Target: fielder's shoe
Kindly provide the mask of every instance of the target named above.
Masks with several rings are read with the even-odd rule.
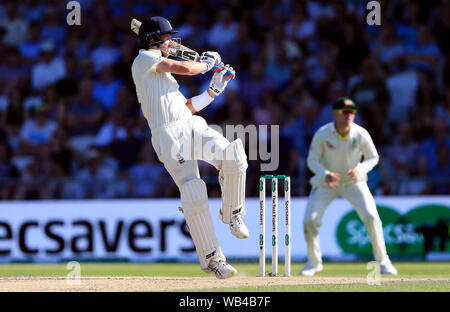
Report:
[[[382,274],[397,275],[398,273],[398,272],[394,266],[393,267],[392,263],[391,263],[384,265],[380,265],[380,273]]]
[[[300,275],[312,277],[313,276],[317,273],[322,271],[323,270],[323,266],[322,264],[318,264],[314,266],[309,263],[307,263],[304,268],[300,271]]]
[[[237,270],[225,261],[221,260],[210,260],[207,271],[211,273],[214,272],[215,276],[220,279],[225,279],[234,276],[237,272]]]
[[[249,237],[250,234],[248,229],[242,220],[241,215],[236,215],[238,216],[233,216],[229,225],[231,233],[236,237],[240,239],[244,239]],[[219,217],[223,222],[222,215],[222,210],[220,210],[219,213]]]

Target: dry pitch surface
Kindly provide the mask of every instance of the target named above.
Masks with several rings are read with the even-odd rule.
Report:
[[[297,276],[291,277],[279,277],[275,278],[271,277],[254,277],[238,276],[225,280],[219,280],[213,277],[147,277],[137,276],[115,277],[95,276],[81,277],[79,284],[69,283],[65,277],[31,276],[29,277],[6,277],[0,278],[0,291],[5,292],[117,292],[140,291],[177,291],[189,289],[208,289],[210,290],[226,288],[247,287],[261,287],[307,285],[323,285],[362,284],[366,283],[366,278],[322,277],[317,277],[309,278]],[[450,279],[434,278],[383,278],[381,282],[416,282],[439,281],[446,281],[450,283]]]
[[[369,272],[365,263],[326,263],[324,271],[312,278],[298,276],[297,273],[302,264],[295,264],[292,269],[292,277],[257,277],[259,265],[251,263],[236,264],[238,275],[226,280],[220,280],[211,275],[202,273],[197,264],[142,264],[120,263],[115,264],[87,263],[81,263],[81,277],[78,284],[66,279],[69,271],[65,264],[42,265],[36,264],[8,264],[0,265],[0,292],[123,292],[200,291],[377,291],[450,291],[450,263],[396,263],[400,276],[382,276],[381,282],[382,286],[376,286],[368,285],[366,278]]]

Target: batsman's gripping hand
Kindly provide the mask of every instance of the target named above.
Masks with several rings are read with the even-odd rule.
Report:
[[[235,77],[235,72],[233,68],[229,65],[228,64],[224,66],[222,62],[219,66],[224,68],[223,69],[223,70],[215,72],[213,76],[212,77],[209,88],[210,92],[211,91],[217,96],[223,92],[227,85],[230,80]],[[228,72],[232,72],[232,75],[224,75]]]
[[[202,73],[205,73],[210,70],[216,65],[221,63],[221,58],[218,52],[211,51],[207,51],[202,53],[199,59],[199,62],[204,63],[207,65],[207,70]]]

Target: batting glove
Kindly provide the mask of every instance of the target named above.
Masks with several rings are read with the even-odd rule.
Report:
[[[218,66],[223,67],[223,70],[214,73],[214,74],[211,80],[209,90],[211,90],[216,96],[222,93],[231,79],[235,77],[235,72],[233,68],[229,65],[223,66],[223,62]],[[228,72],[232,72],[232,75],[224,75]]]
[[[212,69],[213,66],[217,64],[221,63],[221,58],[218,52],[208,51],[202,53],[199,60],[201,63],[205,63],[207,66],[207,70],[202,73],[204,73]]]

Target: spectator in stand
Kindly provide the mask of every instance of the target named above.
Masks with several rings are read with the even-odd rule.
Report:
[[[436,105],[435,112],[436,117],[446,120],[447,124],[447,125],[450,129],[450,84],[447,84],[444,88],[442,97],[442,101]]]
[[[29,69],[27,65],[22,63],[19,51],[16,47],[9,47],[6,53],[5,61],[0,67],[0,88],[7,91],[11,88],[18,87],[26,87],[29,79]]]
[[[57,7],[52,7],[48,6],[45,13],[44,24],[42,27],[41,34],[43,40],[53,42],[58,48],[63,46],[63,43],[66,36],[67,30],[67,26],[65,23],[65,15],[60,12]]]
[[[113,154],[119,162],[120,168],[122,170],[128,170],[130,166],[134,164],[137,160],[137,156],[142,144],[144,138],[139,126],[136,122],[134,117],[126,117],[123,119],[123,123],[114,140],[112,143],[111,147]]]
[[[395,132],[397,135],[394,142],[388,149],[386,160],[394,170],[393,176],[394,176],[396,180],[393,184],[393,192],[397,193],[406,188],[403,184],[409,183],[409,179],[417,174],[418,168],[417,169],[418,162],[418,158],[420,147],[419,143],[414,139],[411,125],[407,121],[399,124]]]
[[[293,6],[292,12],[288,22],[285,30],[288,37],[299,41],[302,45],[306,46],[312,43],[315,35],[316,35],[316,24],[315,20],[310,18],[308,15],[305,4],[301,2],[296,2]]]
[[[134,90],[134,84],[130,68],[131,68],[135,56],[137,51],[136,42],[133,38],[127,37],[122,44],[120,48],[120,58],[114,67],[114,73],[117,78],[123,81],[124,85],[129,89]]]
[[[45,105],[41,105],[35,109],[35,116],[26,120],[22,127],[20,134],[20,149],[22,154],[27,155],[37,155],[42,145],[48,143],[52,140],[54,134],[58,128],[58,124],[53,120],[49,119],[49,106]]]
[[[432,29],[433,35],[434,35],[439,46],[443,54],[450,52],[450,42],[448,39],[448,35],[450,32],[450,1],[441,1],[437,8],[438,13],[437,14],[437,19],[434,24]]]
[[[28,118],[28,111],[24,107],[22,101],[22,95],[21,90],[17,88],[12,88],[14,89],[9,90],[4,97],[5,106],[3,111],[1,113],[1,123],[10,140],[14,140],[19,137],[20,131],[24,123]]]
[[[131,197],[149,198],[154,196],[160,194],[159,188],[164,187],[161,183],[161,179],[164,175],[165,170],[161,163],[156,159],[154,151],[150,143],[143,143],[140,149],[137,162],[128,169],[128,176],[134,180],[130,186],[131,189],[129,193]]]
[[[113,67],[110,65],[103,65],[100,72],[100,80],[94,83],[93,92],[93,98],[101,103],[102,103],[104,111],[110,111],[116,104],[116,95],[118,91],[123,84],[121,81],[114,76]]]
[[[242,99],[246,102],[250,109],[254,109],[256,107],[260,105],[261,98],[262,92],[268,89],[273,89],[273,84],[270,79],[264,72],[264,61],[260,58],[258,59],[253,59],[251,65],[249,77],[241,77],[242,85],[240,88],[240,92]]]
[[[72,194],[77,198],[113,198],[115,194],[114,183],[116,176],[115,170],[106,164],[100,152],[95,149],[89,149],[84,156],[84,165],[79,170],[75,177],[80,182],[79,189],[75,190],[75,194]]]
[[[288,61],[286,55],[285,49],[283,47],[279,47],[276,51],[275,60],[267,62],[265,69],[265,75],[271,79],[274,85],[274,89],[278,91],[282,90],[288,84],[291,79],[291,72],[290,67],[287,62]]]
[[[42,90],[50,84],[54,84],[58,81],[66,76],[66,69],[64,61],[62,58],[56,56],[55,44],[50,41],[46,41],[42,43],[40,53],[41,61],[32,67],[32,75],[31,80],[32,88],[36,90]]]
[[[42,40],[41,37],[41,24],[37,22],[31,22],[29,28],[29,39],[20,45],[19,49],[21,56],[25,58],[30,64],[36,63],[39,59],[41,51]]]
[[[342,41],[339,41],[340,51],[337,60],[337,64],[342,67],[343,71],[347,73],[354,74],[364,60],[367,59],[369,52],[367,45],[363,37],[362,28],[359,21],[353,18],[347,18],[343,21],[342,28]]]
[[[395,28],[389,24],[388,25],[384,25],[380,33],[379,38],[376,42],[375,46],[372,52],[372,56],[388,68],[390,72],[394,73],[399,70],[398,63],[403,56],[405,52],[404,46],[402,44],[398,39],[395,32]]]
[[[420,26],[418,32],[418,37],[417,44],[408,48],[405,57],[410,68],[411,68],[424,73],[429,80],[435,79],[437,71],[438,71],[442,61],[442,55],[439,47],[436,43],[434,39],[429,31],[426,26]]]
[[[0,61],[0,65],[2,64],[5,56],[6,56],[8,49],[8,44],[7,46],[4,42],[4,38],[6,33],[6,28],[0,25]]]
[[[414,70],[408,69],[403,59],[398,62],[398,71],[394,74],[388,76],[386,80],[386,86],[389,92],[390,104],[388,108],[388,112],[386,118],[387,123],[392,126],[401,122],[404,122],[411,119],[411,117],[417,114],[418,106],[417,104],[418,100],[417,95],[420,88],[423,83],[423,78]]]
[[[66,126],[71,136],[71,140],[74,147],[77,151],[83,151],[85,150],[94,143],[96,135],[101,125],[103,118],[104,111],[101,103],[96,100],[92,97],[93,84],[92,80],[84,79],[79,83],[79,92],[75,99],[69,104],[66,120]]]
[[[65,40],[65,45],[63,46],[63,50],[62,54],[72,53],[78,61],[85,59],[90,59],[90,50],[88,42],[82,38],[83,31],[76,30],[70,27]]]
[[[419,160],[419,166],[422,171],[427,173],[434,168],[438,168],[438,148],[440,145],[444,145],[450,148],[450,141],[449,128],[445,120],[440,118],[436,118],[433,123],[434,126],[433,131],[433,136],[426,139],[422,144],[420,149]],[[441,153],[444,154],[444,152]]]
[[[5,10],[6,16],[0,21],[0,25],[6,29],[6,33],[4,39],[3,37],[3,42],[9,46],[17,47],[26,41],[28,37],[28,22],[22,17],[19,14],[18,2],[10,0],[7,0],[5,6]]]
[[[21,173],[19,182],[20,182],[14,195],[14,199],[19,200],[29,200],[50,199],[50,191],[47,183],[44,182],[47,178],[40,165],[41,165],[37,157],[35,155],[30,162],[26,164],[25,168]]]
[[[208,40],[208,44],[212,46],[219,51],[223,59],[225,60],[230,52],[234,47],[234,43],[237,39],[238,29],[238,25],[233,19],[232,11],[227,8],[221,8],[217,10],[217,17],[209,32],[207,36]]]
[[[24,15],[27,21],[32,22],[30,23],[38,22],[44,19],[46,8],[48,4],[39,0],[26,0],[21,2],[26,4],[25,5],[24,10]]]
[[[450,194],[450,182],[448,178],[450,177],[450,149],[449,145],[443,144],[437,145],[436,163],[427,167],[427,176],[430,180],[428,184],[427,184],[423,193],[427,194],[442,195],[446,195]]]
[[[384,128],[380,127],[380,125],[386,126],[383,122],[390,103],[389,95],[383,75],[379,66],[371,59],[367,58],[361,65],[362,78],[352,89],[350,93],[355,102],[358,103],[358,111],[365,122],[367,128],[372,129],[378,129],[380,130],[372,134],[372,137],[376,146],[380,145],[384,142],[384,138],[386,134]]]
[[[250,29],[247,23],[241,21],[238,26],[238,33],[236,41],[236,45],[240,47],[239,49],[231,49],[228,54],[229,60],[226,61],[232,64],[238,64],[240,60],[241,54],[245,54],[251,57],[260,53],[260,46],[257,42],[253,36],[251,36]]]
[[[16,167],[11,161],[12,152],[7,142],[0,141],[0,200],[7,200],[12,199],[13,195],[15,191],[15,185],[9,182],[10,179],[16,179],[21,175]]]
[[[115,42],[114,31],[112,28],[107,28],[103,34],[101,40],[102,44],[93,50],[91,54],[91,58],[94,64],[95,72],[98,73],[100,72],[103,65],[115,65],[119,61],[120,57],[120,50],[117,46]]]
[[[420,8],[418,3],[411,1],[405,3],[402,7],[403,7],[401,19],[396,23],[395,22],[396,33],[401,39],[406,49],[414,46],[417,44],[417,40],[419,28],[421,24],[420,19]]]

